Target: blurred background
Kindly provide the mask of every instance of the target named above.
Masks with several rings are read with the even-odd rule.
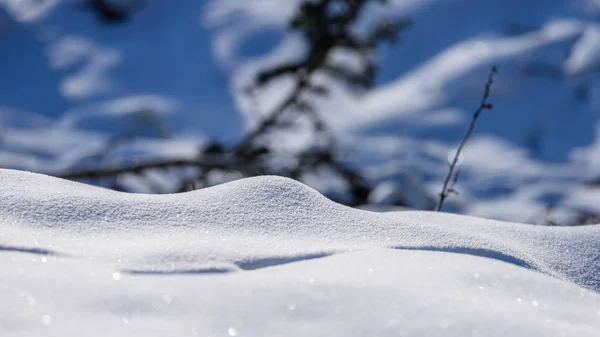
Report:
[[[459,177],[452,184],[454,191],[445,202],[443,211],[543,225],[579,225],[600,222],[600,0],[45,0],[0,0],[0,167],[34,171],[132,193],[178,193],[255,175],[276,174],[299,180],[334,200],[352,206],[378,211],[435,208],[452,157],[480,103],[491,66],[499,67],[488,99],[494,109],[483,111],[458,163]]]

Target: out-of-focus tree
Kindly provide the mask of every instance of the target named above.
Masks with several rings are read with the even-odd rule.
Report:
[[[123,22],[129,19],[133,11],[140,7],[144,0],[86,0],[84,3],[86,7],[94,11],[102,21],[108,24],[113,23],[118,23]]]
[[[258,72],[246,89],[246,95],[253,95],[276,80],[286,77],[294,81],[293,87],[273,110],[264,115],[255,128],[234,144],[223,144],[215,142],[201,148],[195,160],[156,160],[129,165],[100,168],[96,167],[89,170],[65,173],[61,176],[72,179],[113,178],[112,188],[122,189],[118,184],[118,177],[124,174],[142,175],[149,170],[167,170],[176,167],[191,167],[196,169],[194,176],[183,179],[175,191],[184,191],[194,187],[210,185],[210,175],[217,171],[221,173],[234,172],[244,176],[275,174],[302,180],[306,174],[319,170],[327,170],[344,181],[348,191],[347,196],[339,200],[352,205],[364,204],[372,187],[358,170],[341,161],[335,135],[321,116],[312,99],[317,97],[324,98],[331,92],[331,85],[342,85],[352,91],[366,91],[373,86],[377,67],[373,53],[382,42],[399,42],[399,33],[410,25],[407,19],[395,20],[383,18],[369,27],[357,28],[361,19],[369,15],[369,5],[385,5],[386,0],[304,0],[289,24],[290,31],[303,36],[306,46],[305,53],[301,59],[273,65]],[[294,154],[293,160],[286,160],[286,165],[272,165],[282,154],[266,138],[274,131],[286,130],[289,126],[291,116],[301,116],[309,121],[311,130],[316,136],[314,145]],[[115,7],[113,1],[107,8],[108,0],[89,0],[105,20],[123,20],[134,6]],[[345,53],[358,60],[359,66],[351,66],[335,62],[333,55],[338,52]],[[316,76],[325,76],[332,81],[315,81]]]

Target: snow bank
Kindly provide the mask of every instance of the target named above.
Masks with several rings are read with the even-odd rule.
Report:
[[[317,192],[292,180],[276,177],[251,178],[188,193],[172,195],[125,194],[37,174],[0,169],[0,251],[2,288],[0,292],[0,336],[140,335],[261,336],[366,336],[460,335],[475,336],[598,336],[600,325],[600,226],[573,228],[539,227],[445,214],[422,212],[375,213],[348,208],[332,202]]]

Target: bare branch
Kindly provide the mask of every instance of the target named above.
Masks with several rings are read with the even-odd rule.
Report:
[[[253,169],[247,164],[208,160],[178,159],[172,159],[168,160],[152,160],[126,165],[116,165],[111,167],[99,168],[88,170],[83,170],[61,174],[49,174],[54,176],[66,179],[99,178],[114,177],[124,173],[140,173],[146,170],[159,168],[182,167],[186,166],[204,168],[202,169],[212,170],[216,169],[236,171],[246,175],[259,175],[261,170]]]
[[[454,191],[455,191],[453,187],[455,185],[458,178],[458,173],[455,177],[455,181],[452,186],[452,192],[449,187],[450,180],[452,179],[454,171],[459,159],[461,152],[468,141],[478,119],[483,110],[490,110],[493,108],[492,104],[488,103],[488,99],[490,94],[490,90],[494,79],[494,75],[498,73],[498,67],[493,66],[489,74],[485,87],[481,102],[479,106],[474,113],[468,129],[458,148],[454,157],[451,163],[440,194],[438,203],[434,211],[440,211],[446,198]]]

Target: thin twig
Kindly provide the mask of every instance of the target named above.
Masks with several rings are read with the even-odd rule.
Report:
[[[493,83],[494,76],[498,71],[497,67],[493,66],[490,72],[486,83],[484,93],[480,105],[474,113],[468,129],[458,148],[454,157],[449,167],[448,173],[445,179],[438,203],[434,211],[440,211],[446,198],[448,197],[451,192],[449,190],[449,184],[462,151],[469,139],[471,134],[473,131],[478,118],[483,110],[491,110],[493,106],[487,102],[489,97],[491,87]]]

